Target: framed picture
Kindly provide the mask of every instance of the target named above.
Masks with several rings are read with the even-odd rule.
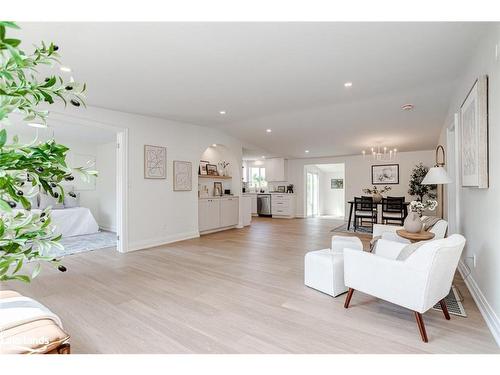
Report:
[[[187,161],[173,161],[173,172],[174,176],[173,189],[175,191],[192,191],[192,163]]]
[[[343,179],[331,179],[331,189],[343,189],[344,187],[344,183]]]
[[[384,165],[372,165],[372,184],[375,185],[380,184],[384,185],[393,184],[399,184],[399,164],[386,164]]]
[[[209,161],[205,161],[201,160],[199,165],[199,169],[198,174],[201,175],[207,175],[207,170],[206,166],[210,163]]]
[[[223,187],[222,182],[214,182],[214,196],[222,196],[223,191]]]
[[[461,168],[462,186],[467,187],[488,188],[488,117],[487,106],[488,102],[487,93],[487,76],[482,76],[477,79],[460,108],[460,133],[461,145],[460,154],[462,155],[461,160]]]
[[[166,147],[148,145],[144,145],[144,178],[149,179],[166,179],[167,161],[167,154]]]
[[[217,165],[211,164],[207,164],[206,167],[207,171],[207,175],[218,176]]]
[[[286,186],[278,186],[277,189],[278,192],[281,193],[285,193],[286,191]]]

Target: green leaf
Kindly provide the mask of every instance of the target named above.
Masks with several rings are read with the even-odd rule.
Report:
[[[8,213],[12,212],[12,209],[8,203],[2,199],[0,199],[0,210]]]
[[[8,44],[13,47],[17,47],[21,42],[21,40],[17,39],[3,39],[3,42],[6,44]]]
[[[11,21],[0,21],[0,26],[2,26],[16,29],[20,29],[20,27],[15,23]]]
[[[5,144],[7,140],[7,133],[5,129],[2,129],[0,132],[0,148],[2,148]]]

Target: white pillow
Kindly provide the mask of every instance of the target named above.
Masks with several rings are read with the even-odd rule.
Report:
[[[73,191],[69,191],[65,193],[64,200],[64,207],[67,208],[79,207],[79,202],[80,194]],[[75,197],[70,196],[70,193],[75,194]]]
[[[42,211],[43,210],[50,206],[54,209],[60,209],[64,208],[64,204],[62,203],[58,203],[58,198],[55,198],[49,195],[44,192],[41,192],[39,198],[40,198],[39,203],[39,207]]]

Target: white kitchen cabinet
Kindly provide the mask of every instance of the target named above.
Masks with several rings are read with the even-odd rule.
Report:
[[[291,218],[295,217],[295,194],[271,194],[271,213],[273,218]]]
[[[253,216],[257,216],[258,215],[257,210],[257,194],[252,194],[251,197],[251,213]]]
[[[239,197],[216,197],[212,198],[205,198],[199,199],[199,232],[209,232],[238,225],[239,219]]]
[[[199,230],[200,232],[212,230],[220,227],[220,204],[219,199],[199,199]]]
[[[243,195],[240,199],[241,202],[240,219],[242,226],[247,226],[251,225],[252,215],[252,200],[251,196],[245,195]]]
[[[266,159],[265,163],[266,177],[266,181],[271,182],[283,182],[287,180],[287,175],[286,171],[287,163],[284,158],[269,158],[271,159]]]
[[[235,197],[229,198],[220,198],[220,227],[227,227],[237,225],[239,220],[239,199]]]

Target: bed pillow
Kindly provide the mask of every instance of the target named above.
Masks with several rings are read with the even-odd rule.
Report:
[[[72,191],[68,192],[67,192],[64,197],[64,207],[66,208],[70,208],[79,207],[79,200],[80,196],[79,193],[76,193]]]
[[[41,192],[39,196],[39,207],[42,211],[43,210],[50,206],[54,209],[60,209],[64,208],[64,204],[58,202],[58,198],[55,198],[49,195],[44,192]]]

